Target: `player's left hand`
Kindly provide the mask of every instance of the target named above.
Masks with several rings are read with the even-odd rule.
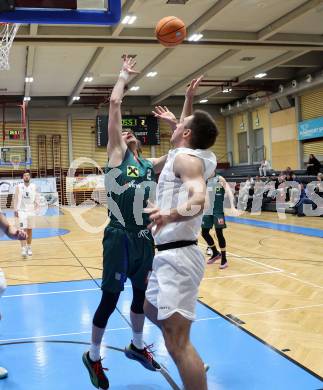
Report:
[[[190,84],[186,91],[186,95],[184,95],[188,98],[192,98],[194,97],[197,90],[204,76],[203,75],[196,79],[193,79]]]
[[[12,239],[17,240],[25,240],[27,239],[27,235],[25,231],[20,229],[18,229],[12,226],[9,226],[7,233],[7,236]]]
[[[148,226],[149,231],[150,230],[154,229],[155,234],[163,228],[166,224],[170,222],[170,216],[164,212],[161,211],[160,208],[156,207],[156,206],[149,202],[148,207],[144,209],[145,213],[149,214],[149,218],[151,222]]]
[[[176,116],[165,106],[164,107],[160,106],[156,106],[154,111],[152,111],[152,112],[156,118],[158,118],[164,121],[169,124],[172,128],[176,128],[177,122]]]

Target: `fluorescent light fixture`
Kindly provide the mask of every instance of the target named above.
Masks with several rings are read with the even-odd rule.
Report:
[[[232,88],[224,88],[222,92],[224,93],[228,93],[232,92]]]
[[[28,83],[32,83],[34,80],[35,79],[31,76],[29,77],[25,77],[25,82]]]
[[[26,102],[30,101],[31,99],[31,97],[29,97],[25,96],[23,100]]]
[[[221,114],[222,113],[226,110],[222,107],[220,109]]]
[[[156,76],[158,73],[155,71],[147,73],[147,75],[146,76],[151,78]]]
[[[93,81],[93,77],[92,76],[88,76],[84,78],[84,82],[87,83],[89,83]]]
[[[79,101],[80,100],[80,96],[74,96],[72,100],[75,101]]]
[[[136,21],[137,17],[138,16],[132,15],[126,15],[122,21],[122,24],[126,24],[130,25],[134,23]]]
[[[231,104],[228,105],[228,110],[231,110],[232,108]]]
[[[137,91],[141,88],[138,86],[134,86],[130,88],[130,91]]]
[[[257,74],[253,77],[257,78],[255,79],[259,79],[263,78],[267,76],[267,73],[263,73],[265,72]]]
[[[195,42],[200,40],[201,38],[202,40],[203,34],[199,33],[195,33],[191,35],[188,39],[188,41],[193,41]]]
[[[206,99],[201,99],[199,102],[199,103],[203,103],[201,104],[206,103],[208,102],[208,99],[204,98]]]

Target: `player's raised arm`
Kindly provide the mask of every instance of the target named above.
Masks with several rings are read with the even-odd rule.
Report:
[[[127,84],[131,76],[138,73],[134,69],[136,63],[134,59],[125,55],[121,70],[117,81],[113,89],[110,99],[109,111],[108,132],[108,142],[107,149],[109,157],[109,161],[117,160],[122,159],[127,149],[127,145],[122,137],[122,128],[121,105],[124,94],[126,84]]]
[[[186,91],[185,95],[185,99],[181,116],[180,121],[181,122],[183,122],[185,117],[192,115],[193,111],[193,102],[195,94],[203,78],[203,75],[198,78],[191,81],[189,86]]]

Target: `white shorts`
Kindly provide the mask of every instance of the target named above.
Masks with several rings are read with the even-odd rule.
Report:
[[[19,228],[26,229],[33,229],[35,226],[35,213],[32,211],[19,211],[18,214]]]
[[[186,318],[192,321],[195,319],[195,309],[198,293],[199,286],[204,275],[205,261],[203,254],[195,244],[187,247],[162,251],[155,256],[153,262],[153,270],[149,280],[145,298],[154,306],[158,309],[158,320],[163,320],[168,318],[177,312]]]

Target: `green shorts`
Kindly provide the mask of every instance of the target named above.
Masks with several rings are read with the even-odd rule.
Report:
[[[214,225],[215,228],[226,228],[225,218],[224,214],[216,214],[214,215],[204,215],[202,221],[202,228],[205,229],[212,229]]]
[[[146,290],[149,276],[152,269],[152,264],[154,256],[154,250],[153,239],[149,230],[135,230],[131,231],[114,227],[110,224],[105,229],[103,241],[103,272],[101,289],[109,292],[116,293],[124,290],[124,284],[128,278],[132,281],[133,286],[141,290]]]

